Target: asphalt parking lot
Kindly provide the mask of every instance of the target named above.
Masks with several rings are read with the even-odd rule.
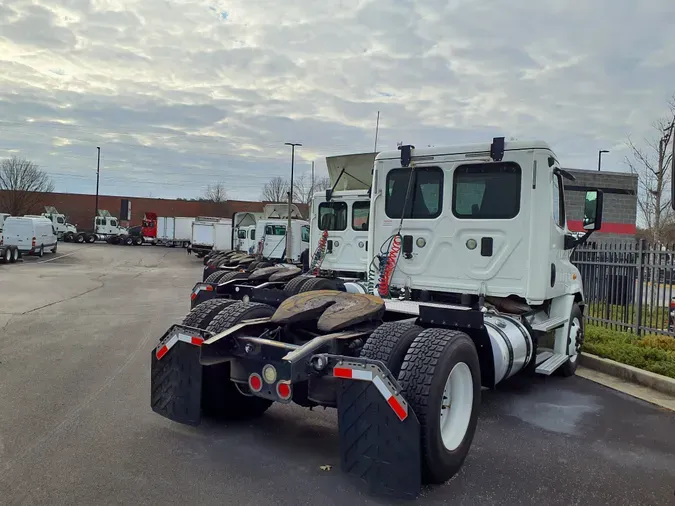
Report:
[[[276,405],[256,424],[206,425],[194,428],[177,425],[153,413],[149,405],[149,359],[156,340],[189,310],[189,291],[201,273],[202,262],[182,250],[148,246],[140,247],[59,244],[59,253],[13,265],[0,265],[0,504],[15,505],[199,504],[210,505],[392,504],[368,496],[364,488],[340,473],[335,412]],[[485,392],[476,438],[462,471],[445,485],[426,489],[418,504],[675,505],[675,414],[578,377],[569,379],[542,378],[533,384],[514,382],[495,392]]]

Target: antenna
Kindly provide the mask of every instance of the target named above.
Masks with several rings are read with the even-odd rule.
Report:
[[[376,154],[377,150],[377,146],[379,129],[379,125],[380,111],[378,111],[377,114],[376,128],[375,135],[374,151]]]

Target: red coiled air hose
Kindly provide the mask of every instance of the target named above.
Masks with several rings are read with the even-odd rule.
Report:
[[[391,246],[387,256],[385,267],[379,283],[378,290],[381,297],[385,297],[389,295],[389,285],[395,269],[401,248],[401,236],[397,233],[392,239]]]

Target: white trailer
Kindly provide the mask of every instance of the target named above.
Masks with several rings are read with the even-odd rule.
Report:
[[[572,250],[602,226],[603,192],[587,191],[582,238],[574,237],[568,229],[563,180],[575,178],[562,168],[551,146],[541,141],[506,142],[498,137],[490,143],[417,149],[409,145],[377,155],[372,176],[367,263],[375,267],[368,279],[375,295],[326,290],[323,277],[306,281],[301,292],[288,296],[261,287],[250,291],[250,298],[217,306],[196,306],[181,325],[171,326],[159,341],[151,359],[152,410],[179,423],[198,425],[202,413],[214,413],[225,419],[255,420],[275,402],[336,408],[342,468],[366,480],[371,489],[398,498],[417,498],[423,484],[444,483],[461,470],[476,432],[482,388],[492,388],[515,375],[574,376],[584,341],[585,300],[580,272],[570,261]],[[281,277],[294,274],[275,271]]]
[[[214,249],[220,249],[223,251],[231,248],[231,220],[217,217],[197,217],[192,224],[191,244],[191,248],[200,259]],[[226,231],[222,224],[229,225],[230,238],[229,242],[225,239]],[[218,224],[218,231],[216,231],[216,224]]]
[[[157,217],[157,239],[158,243],[171,247],[180,246],[185,248],[192,242],[192,225],[196,220],[192,217]]]

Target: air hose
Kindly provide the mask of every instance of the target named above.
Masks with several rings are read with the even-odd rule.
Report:
[[[401,248],[401,237],[400,233],[396,233],[391,239],[388,252],[380,256],[380,277],[378,285],[378,292],[381,297],[388,297],[389,295],[390,282],[397,264]]]
[[[317,248],[315,251],[310,264],[309,271],[315,275],[319,275],[320,267],[325,257],[328,235],[328,230],[324,230],[319,240]]]

